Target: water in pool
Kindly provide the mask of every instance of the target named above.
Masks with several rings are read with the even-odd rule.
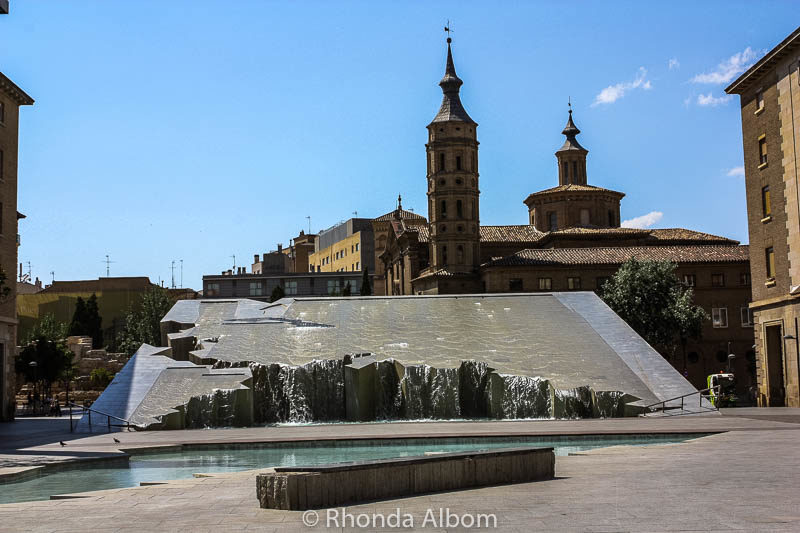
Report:
[[[83,468],[58,472],[25,481],[0,484],[0,504],[48,499],[53,495],[135,486],[143,482],[149,482],[190,478],[196,473],[213,473],[239,471],[276,466],[311,465],[421,455],[427,452],[454,452],[525,446],[554,448],[556,456],[615,445],[640,445],[676,443],[703,435],[629,435],[625,436],[532,438],[417,439],[358,441],[341,441],[325,443],[284,443],[232,449],[212,449],[192,450],[176,453],[159,453],[132,455],[128,465]]]

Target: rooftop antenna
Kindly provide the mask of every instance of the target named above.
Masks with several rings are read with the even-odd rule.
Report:
[[[183,288],[183,260],[181,259],[179,260],[180,264],[180,288]]]
[[[174,289],[176,288],[175,283],[174,268],[175,270],[175,260],[171,260],[171,288]]]
[[[311,217],[309,216],[304,217],[308,220],[309,234],[311,234]]]
[[[357,210],[352,213],[354,216],[355,217],[357,218],[358,217],[358,213]]]
[[[106,263],[106,277],[110,277],[110,265],[111,263],[115,263],[115,261],[110,260],[109,256],[107,253],[105,256],[106,259],[104,261],[100,261]]]
[[[51,271],[50,273],[52,277],[52,282],[50,283],[54,283],[54,273],[55,275],[54,271]]]
[[[31,278],[32,280],[32,271],[31,262],[27,260],[26,264],[28,268],[28,272],[27,273],[29,281]]]
[[[233,260],[233,271],[235,274],[236,269],[235,254],[234,254],[231,256]]]

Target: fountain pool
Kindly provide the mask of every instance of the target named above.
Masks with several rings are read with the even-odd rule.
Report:
[[[232,472],[278,466],[312,465],[422,455],[427,452],[454,452],[525,446],[538,447],[554,447],[556,455],[562,456],[581,451],[618,445],[648,445],[677,443],[708,435],[704,434],[669,434],[523,437],[351,440],[242,444],[221,448],[195,448],[176,453],[153,452],[131,454],[128,465],[110,466],[92,466],[85,464],[70,470],[61,470],[32,479],[0,485],[0,504],[48,499],[54,495],[136,486],[142,483],[191,478],[195,473],[211,473]]]

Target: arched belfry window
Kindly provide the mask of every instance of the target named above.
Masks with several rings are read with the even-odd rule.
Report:
[[[446,200],[441,200],[441,215],[442,219],[447,218],[447,205]]]
[[[456,205],[457,217],[461,218],[463,217],[463,213],[462,200],[458,199]]]
[[[447,259],[447,247],[448,246],[444,245],[442,247],[442,261],[444,265],[447,265],[448,260]]]
[[[439,153],[439,163],[438,170],[440,171],[444,171],[445,169],[445,154],[443,153]]]
[[[456,169],[458,170],[462,170],[462,157],[459,155],[457,155],[456,158]]]

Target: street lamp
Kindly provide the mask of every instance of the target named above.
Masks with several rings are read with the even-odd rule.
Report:
[[[37,385],[38,377],[38,361],[30,361],[28,365],[34,369],[34,393],[33,397],[34,405],[33,410],[35,416],[36,412]]]

